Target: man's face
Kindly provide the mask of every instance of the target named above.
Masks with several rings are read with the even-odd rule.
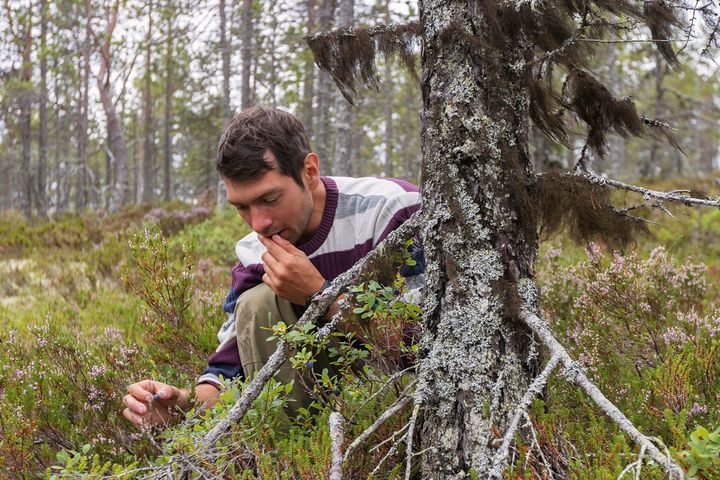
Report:
[[[310,187],[309,189],[307,174],[303,171],[302,177],[305,188],[301,188],[292,178],[281,173],[277,167],[268,171],[258,178],[241,182],[223,179],[226,185],[228,202],[233,205],[246,223],[258,234],[268,237],[277,234],[296,245],[308,235],[308,228],[312,217],[314,204]],[[274,155],[269,150],[265,155],[266,160],[273,164],[277,165]]]

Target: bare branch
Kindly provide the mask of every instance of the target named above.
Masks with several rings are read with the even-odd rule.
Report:
[[[420,403],[416,401],[411,417],[407,434],[406,467],[405,480],[410,480],[413,453],[412,453],[414,429],[420,408]]]
[[[549,348],[553,355],[558,355],[565,367],[564,376],[567,380],[580,386],[605,413],[628,435],[642,448],[646,449],[650,458],[657,463],[665,468],[671,478],[677,478],[684,479],[684,473],[681,467],[671,459],[663,455],[655,446],[650,438],[641,433],[623,413],[612,403],[604,395],[586,376],[581,365],[573,360],[562,345],[558,342],[544,320],[524,308],[520,314],[520,318],[534,331],[545,345]]]
[[[587,170],[581,174],[586,177],[590,182],[603,186],[609,186],[618,189],[635,192],[641,194],[644,198],[648,199],[652,198],[661,201],[681,203],[688,206],[693,205],[713,207],[720,207],[720,200],[707,198],[697,198],[683,192],[662,192],[641,187],[636,185],[624,183],[619,181],[603,177],[591,171]]]
[[[407,395],[399,399],[380,416],[376,420],[376,421],[360,434],[348,447],[344,456],[343,463],[347,463],[352,453],[370,437],[381,426],[389,419],[405,407],[413,399]]]
[[[536,396],[540,394],[547,383],[550,375],[561,360],[560,354],[554,353],[550,360],[542,371],[533,381],[516,408],[516,412],[508,428],[503,437],[501,446],[497,452],[493,461],[493,466],[489,474],[490,478],[501,478],[507,463],[510,445],[516,432],[517,432],[520,420],[525,413]]]
[[[326,312],[330,305],[347,286],[357,281],[365,265],[385,256],[387,252],[400,247],[407,238],[412,235],[419,222],[420,212],[417,212],[407,221],[392,233],[367,255],[346,272],[337,277],[326,291],[314,300],[295,325],[300,325],[319,318]],[[236,423],[242,419],[254,400],[258,397],[267,382],[289,357],[290,349],[284,341],[280,341],[275,352],[247,386],[241,397],[222,420],[202,439],[201,444],[204,448],[209,449]],[[318,340],[324,339],[333,329],[344,313],[341,309],[328,324],[319,330],[316,336]]]
[[[340,413],[335,411],[330,414],[328,421],[331,441],[332,459],[329,480],[342,480],[342,472],[343,460],[342,445],[344,441],[344,418]]]

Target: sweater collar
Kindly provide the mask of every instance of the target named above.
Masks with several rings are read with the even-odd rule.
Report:
[[[339,192],[337,185],[334,180],[329,177],[320,176],[320,178],[325,187],[326,191],[325,205],[321,222],[317,230],[309,240],[303,244],[296,247],[308,255],[314,253],[326,240],[332,226],[335,215],[338,202]]]

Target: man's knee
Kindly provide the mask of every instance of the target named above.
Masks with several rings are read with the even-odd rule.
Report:
[[[281,319],[272,317],[277,315],[277,302],[275,293],[270,287],[262,283],[244,292],[238,299],[234,311],[237,336],[252,335],[259,330],[268,328]]]

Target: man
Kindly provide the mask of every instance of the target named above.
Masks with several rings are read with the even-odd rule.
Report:
[[[194,389],[195,402],[212,406],[222,386],[221,378],[252,377],[275,351],[276,343],[266,341],[271,334],[268,327],[281,321],[288,325],[295,322],[310,299],[327,287],[333,279],[350,268],[421,206],[417,187],[404,181],[370,178],[320,177],[318,156],[310,150],[308,138],[301,123],[288,112],[262,106],[245,109],[233,119],[221,137],[218,148],[217,168],[226,186],[228,201],[254,231],[235,245],[239,262],[232,272],[232,287],[223,307],[231,316],[218,333],[220,344]],[[172,420],[174,412],[188,408],[192,402],[190,391],[150,380],[132,384],[124,400],[124,416],[136,425],[154,425]],[[309,398],[296,379],[289,408],[308,405]],[[274,378],[286,384],[296,378],[296,372],[288,365],[284,365]]]

